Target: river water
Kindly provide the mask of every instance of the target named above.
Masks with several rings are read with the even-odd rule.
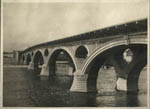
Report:
[[[143,69],[143,70],[140,75],[139,83],[139,87],[140,89],[138,93],[133,93],[119,92],[115,90],[116,78],[115,73],[113,69],[106,69],[108,70],[102,69],[99,73],[97,83],[98,93],[84,93],[70,92],[69,90],[71,86],[73,80],[73,76],[65,75],[60,75],[49,77],[43,77],[37,76],[35,75],[35,71],[20,67],[13,67],[5,66],[3,76],[4,76],[3,93],[3,105],[7,107],[76,107],[74,106],[81,107],[125,107],[130,106],[128,107],[139,106],[147,106],[147,74],[146,69]]]

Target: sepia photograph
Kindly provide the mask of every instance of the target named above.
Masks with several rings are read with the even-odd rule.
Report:
[[[149,53],[148,47],[149,43],[149,0],[112,0],[76,1],[70,0],[57,1],[52,0],[43,2],[39,0],[34,0],[30,1],[26,0],[3,0],[2,2],[1,19],[2,23],[1,30],[1,65],[1,89],[2,107],[24,107],[28,108],[35,107],[82,107],[109,107],[144,107],[144,109],[149,109],[149,63],[148,59]]]

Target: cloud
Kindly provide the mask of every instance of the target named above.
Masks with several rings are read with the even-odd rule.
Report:
[[[4,21],[3,29],[4,35],[4,50],[7,51],[18,50],[22,50],[28,47],[36,44],[53,40],[71,36],[77,34],[83,33],[89,31],[117,24],[130,21],[147,17],[148,10],[147,3],[148,2],[141,2],[139,3],[5,3],[4,6],[4,17],[3,15]]]

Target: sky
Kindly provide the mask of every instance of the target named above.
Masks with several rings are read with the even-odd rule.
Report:
[[[38,3],[28,3],[30,2],[22,3],[4,3],[3,6],[3,47],[4,51],[23,50],[27,48],[37,44],[67,37],[94,30],[99,29],[110,26],[120,24],[127,22],[145,18],[148,16],[148,0],[141,0],[141,2],[110,2],[104,3],[106,2],[93,2],[87,3],[82,2],[82,3],[78,2],[74,3],[68,2],[60,2]]]

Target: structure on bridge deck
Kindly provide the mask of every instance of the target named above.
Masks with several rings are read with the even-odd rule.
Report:
[[[68,72],[73,73],[74,77],[72,85],[70,89],[71,91],[86,92],[92,91],[97,92],[96,83],[97,75],[99,70],[103,65],[107,61],[111,62],[115,69],[117,78],[116,85],[117,90],[128,91],[138,91],[138,81],[139,75],[141,71],[147,63],[147,19],[142,19],[136,21],[130,22],[123,24],[97,30],[66,38],[49,42],[44,43],[28,48],[22,52],[20,62],[23,64],[29,64],[29,69],[34,69],[36,70],[41,68],[39,74],[41,75],[50,76],[55,74],[56,70],[56,62],[61,55],[65,55],[65,59],[69,64],[69,68]],[[131,54],[129,55],[125,53]]]

